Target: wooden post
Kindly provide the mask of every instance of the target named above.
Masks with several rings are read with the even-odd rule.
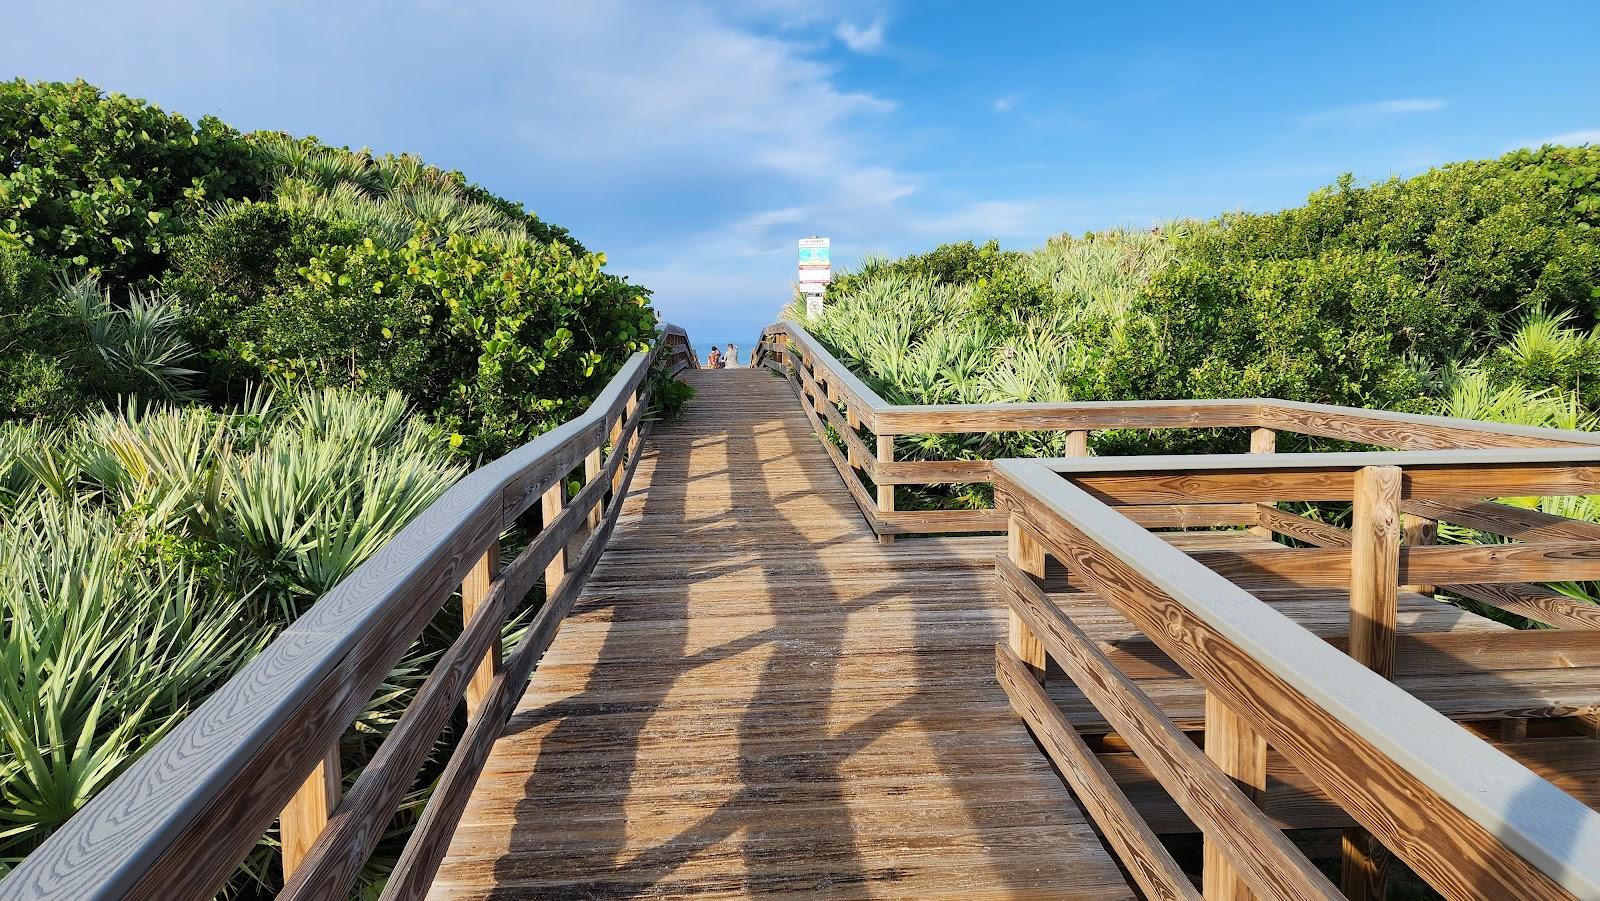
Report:
[[[1272,428],[1255,428],[1251,434],[1250,453],[1275,453],[1276,433]]]
[[[893,512],[895,508],[894,485],[877,484],[877,508],[880,513]],[[877,435],[877,459],[880,464],[885,464],[893,462],[895,448],[894,437],[889,435]],[[889,534],[879,536],[880,544],[888,545],[894,543],[894,536]]]
[[[566,502],[564,480],[559,480],[542,495],[541,501],[544,526],[547,528],[561,512]],[[551,597],[566,573],[566,548],[561,548],[554,556],[545,569],[546,598]]]
[[[610,440],[610,455],[614,456],[623,452],[620,441],[621,435],[626,417],[626,412],[623,416],[619,416],[611,427],[609,436]],[[624,473],[624,466],[618,465],[615,469],[612,476],[612,493],[615,494],[620,488]]]
[[[1066,455],[1070,457],[1083,457],[1088,456],[1088,442],[1089,434],[1088,430],[1073,430],[1068,433],[1066,443]]]
[[[487,597],[496,574],[500,567],[500,545],[496,539],[468,573],[462,585],[463,628],[469,625]],[[474,718],[481,707],[496,674],[501,652],[500,640],[497,636],[472,675],[465,689],[465,700],[468,719]]]
[[[1395,638],[1401,533],[1399,508],[1401,489],[1401,469],[1391,466],[1368,466],[1356,471],[1352,522],[1349,656],[1387,678],[1392,678]]]
[[[338,739],[315,767],[280,814],[280,837],[282,856],[282,870],[286,882],[292,876],[327,823],[332,810],[337,806],[341,791],[341,769]]]
[[[1044,546],[1035,532],[1013,514],[1008,521],[1008,556],[1017,567],[1042,581],[1045,571],[1045,557]],[[1041,683],[1045,680],[1046,658],[1043,644],[1013,608],[1008,615],[1008,643],[1011,649]]]
[[[1393,676],[1401,534],[1400,507],[1402,472],[1397,466],[1368,466],[1357,471],[1355,479],[1351,539],[1351,564],[1349,656],[1388,679]],[[1388,851],[1361,826],[1345,829],[1342,844],[1342,891],[1354,901],[1380,901],[1386,896]]]
[[[852,468],[858,470],[862,468],[862,463],[859,456],[855,451],[853,443],[847,442],[847,461]],[[854,431],[860,428],[860,420],[855,411],[847,408],[846,413],[847,425]]]
[[[1404,528],[1404,544],[1408,546],[1421,546],[1437,544],[1437,521],[1432,519],[1405,512],[1403,516]],[[1406,585],[1403,590],[1414,591],[1432,597],[1435,593],[1435,586],[1425,584]]]
[[[591,482],[600,476],[602,460],[600,447],[596,447],[585,457],[585,484]],[[601,521],[603,509],[603,499],[596,502],[587,513],[587,525],[591,531],[598,528]]]
[[[1251,432],[1250,453],[1255,454],[1275,454],[1276,434],[1275,430],[1268,428],[1256,428]],[[1271,528],[1261,525],[1256,525],[1249,528],[1250,533],[1270,539],[1274,536]]]
[[[1267,745],[1259,734],[1209,690],[1205,697],[1205,718],[1204,751],[1206,756],[1237,784],[1246,795],[1259,804],[1266,787]],[[1229,859],[1210,838],[1206,837],[1203,844],[1203,896],[1209,900],[1246,901],[1254,896]]]
[[[640,427],[636,427],[628,442],[628,460],[632,461],[637,453],[642,441],[643,430],[642,423]],[[638,409],[640,402],[640,396],[638,390],[634,390],[631,394],[625,408],[626,414],[630,419]]]

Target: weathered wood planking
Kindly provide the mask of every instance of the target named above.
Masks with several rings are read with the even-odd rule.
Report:
[[[993,643],[1004,635],[1005,612],[994,599],[990,558],[1002,544],[992,539],[930,539],[887,546],[878,544],[784,380],[757,369],[687,372],[698,391],[683,422],[661,424],[650,440],[614,536],[485,765],[431,890],[439,898],[645,895],[702,898],[817,895],[972,898],[1031,897],[1127,898],[1133,894],[1066,789],[1015,717],[994,677]]]

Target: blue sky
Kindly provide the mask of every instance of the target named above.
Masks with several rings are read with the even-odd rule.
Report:
[[[664,316],[686,326],[702,350],[712,341],[747,346],[787,299],[798,236],[831,235],[836,264],[851,265],[866,253],[905,253],[944,241],[993,238],[1027,248],[1058,232],[1151,224],[1172,216],[1284,208],[1347,170],[1368,181],[1547,140],[1600,142],[1600,3],[990,3],[788,0],[525,3],[421,2],[0,2],[0,77],[87,79],[193,117],[212,112],[243,128],[276,128],[381,151],[416,151],[534,209],[608,255],[611,268],[653,289]]]

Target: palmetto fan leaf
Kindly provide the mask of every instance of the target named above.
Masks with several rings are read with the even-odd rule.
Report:
[[[287,394],[257,393],[232,414],[132,401],[66,430],[24,425],[0,425],[0,749],[0,869],[25,854],[262,647],[279,629],[349,573],[447,488],[462,472],[397,393],[380,397],[330,390]],[[394,722],[427,671],[424,663],[450,642],[448,638],[413,648],[360,717],[360,729],[380,732]]]

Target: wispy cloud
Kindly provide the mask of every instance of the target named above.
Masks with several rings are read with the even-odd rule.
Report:
[[[1586,144],[1600,145],[1600,128],[1575,130],[1538,139],[1518,143],[1512,149],[1524,147],[1538,147],[1548,144],[1572,146]]]
[[[849,22],[840,23],[835,30],[835,36],[850,49],[859,53],[870,53],[882,49],[885,25],[881,19],[868,26],[862,27]]]
[[[992,101],[992,108],[997,112],[1004,113],[1012,111],[1016,106],[1019,100],[1018,96],[1013,94],[997,98]]]
[[[1449,107],[1448,101],[1436,98],[1403,98],[1353,104],[1311,113],[1298,117],[1301,124],[1315,126],[1370,127],[1391,119],[1410,115],[1437,112]]]

